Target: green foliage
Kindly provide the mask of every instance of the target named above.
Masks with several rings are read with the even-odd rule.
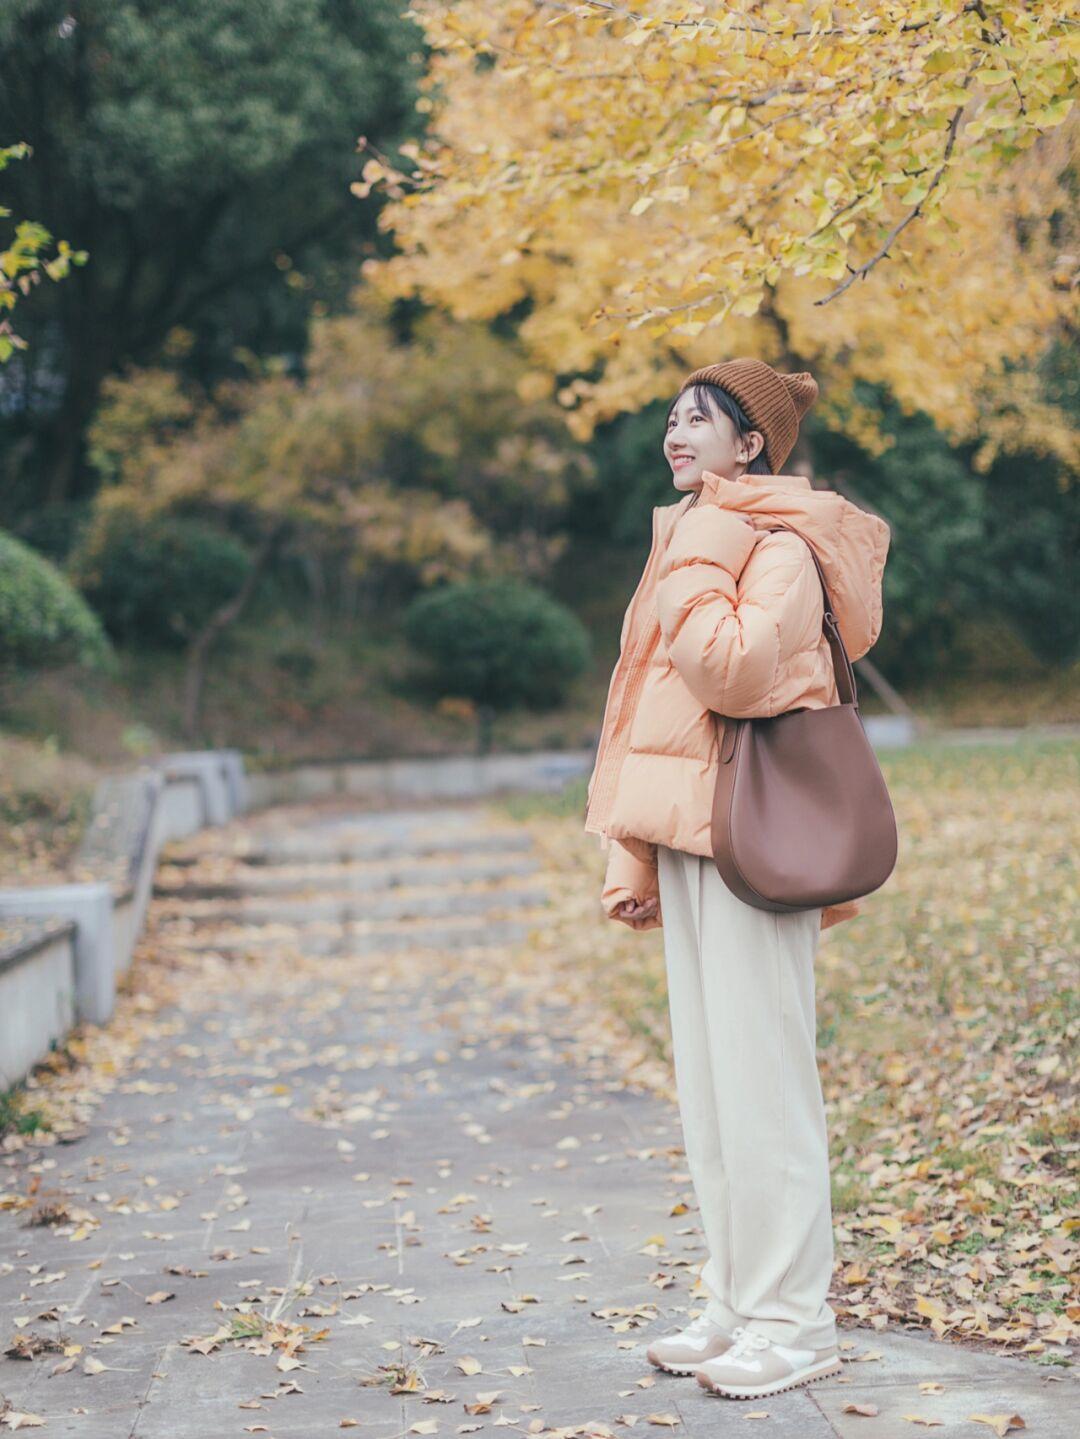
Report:
[[[986,475],[987,510],[985,543],[981,558],[993,607],[1020,635],[1031,651],[1045,663],[1061,667],[1080,655],[1080,606],[1076,602],[1076,557],[1080,547],[1080,482],[1052,455],[1038,455],[1023,451],[999,454]],[[1080,355],[1074,345],[1061,342],[1050,347],[1040,371],[1046,397],[1080,429]]]
[[[877,459],[860,453],[857,466],[841,465],[837,479],[854,500],[865,502],[887,517],[892,533],[885,574],[882,643],[874,658],[893,678],[917,679],[948,666],[965,619],[977,617],[986,598],[986,576],[981,550],[985,510],[984,486],[980,478],[971,474],[928,417],[920,414],[902,419],[886,407],[887,421],[892,421],[894,445]]]
[[[963,638],[970,624],[993,617],[1005,632],[1019,636],[1040,661],[1062,667],[1074,660],[1080,640],[1080,620],[1072,594],[1072,557],[1080,530],[1080,491],[1064,482],[1061,463],[1053,455],[1000,455],[985,475],[974,471],[966,448],[953,447],[923,412],[907,416],[884,392],[857,385],[857,396],[883,415],[882,427],[893,443],[879,456],[869,455],[845,435],[814,428],[814,454],[820,473],[857,502],[871,506],[887,519],[893,532],[884,579],[884,621],[881,640],[871,656],[895,683],[919,681],[949,668],[963,650]]]
[[[67,562],[91,516],[91,505],[87,502],[66,502],[54,505],[47,505],[26,514],[14,530],[17,536],[36,551],[44,555],[60,568],[66,569]]]
[[[1017,632],[1033,655],[1046,664],[1061,668],[1080,656],[1080,608],[1076,593],[1076,557],[1080,549],[1080,486],[1060,484],[1055,465],[1032,455],[1000,456],[987,477],[987,510],[984,541],[979,556],[988,597],[1001,622]]]
[[[0,7],[0,88],[8,133],[33,146],[33,162],[11,167],[4,177],[6,203],[89,249],[92,261],[62,285],[44,289],[27,314],[28,407],[9,416],[10,426],[32,440],[19,492],[62,499],[93,484],[82,460],[80,440],[103,378],[136,354],[146,357],[177,324],[192,331],[190,371],[206,382],[236,371],[237,353],[289,354],[298,367],[315,298],[335,298],[374,236],[376,204],[359,205],[348,185],[360,176],[357,136],[392,145],[423,125],[415,106],[419,50],[416,30],[395,0],[263,0],[248,6],[229,0],[92,0],[73,9],[65,0],[23,0]],[[39,383],[62,402],[35,409],[33,396]],[[13,464],[25,450],[7,450]]]
[[[251,557],[237,540],[204,521],[164,515],[143,517],[127,507],[113,505],[99,512],[72,559],[72,572],[79,588],[102,618],[110,634],[124,643],[152,648],[180,648],[199,632],[215,611],[237,593],[251,569]]]
[[[45,226],[36,221],[12,220],[12,210],[0,204],[0,221],[12,221],[11,234],[6,236],[6,243],[0,251],[0,364],[7,362],[15,351],[26,347],[26,342],[14,332],[7,317],[14,309],[20,295],[26,295],[43,276],[55,281],[67,277],[71,264],[84,265],[87,256],[85,251],[73,252],[66,241],[58,242],[54,255],[48,256],[54,239]],[[0,146],[0,172],[6,169],[12,160],[26,159],[31,152],[30,146],[23,142],[14,145]]]
[[[508,578],[450,584],[417,597],[406,610],[404,624],[407,639],[429,664],[435,684],[443,695],[462,697],[499,711],[520,705],[539,710],[551,709],[563,700],[572,681],[586,669],[590,653],[588,634],[573,613],[538,589]]]
[[[109,647],[99,621],[61,572],[49,561],[10,534],[0,531],[0,673],[16,668],[37,669],[74,661],[91,667],[106,663]]]

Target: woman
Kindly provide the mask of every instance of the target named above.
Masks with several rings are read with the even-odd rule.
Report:
[[[654,509],[651,553],[623,621],[619,658],[611,679],[586,811],[585,829],[601,835],[610,855],[600,903],[608,916],[641,931],[663,925],[674,1060],[685,1146],[709,1254],[701,1273],[707,1307],[685,1330],[654,1342],[647,1357],[662,1370],[689,1375],[722,1396],[758,1398],[839,1372],[835,1317],[827,1301],[833,1257],[827,1132],[815,1050],[814,961],[821,930],[858,914],[858,902],[784,914],[759,910],[730,893],[711,859],[711,809],[717,769],[717,714],[753,718],[839,702],[823,620],[823,594],[808,542],[819,555],[848,657],[855,661],[874,645],[882,624],[882,578],[890,534],[885,521],[783,469],[818,386],[809,373],[781,374],[760,360],[736,359],[692,372],[669,410],[664,448],[681,501]],[[776,522],[799,531],[766,532]]]

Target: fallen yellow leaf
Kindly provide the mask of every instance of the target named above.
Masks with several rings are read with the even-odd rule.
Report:
[[[983,1414],[974,1414],[967,1417],[969,1421],[983,1424],[993,1429],[1000,1439],[1004,1439],[1005,1435],[1012,1430],[1021,1430],[1026,1429],[1026,1424],[1022,1417],[1017,1414],[1008,1415],[1002,1414],[991,1415]]]

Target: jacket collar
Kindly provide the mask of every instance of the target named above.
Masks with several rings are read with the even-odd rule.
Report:
[[[805,476],[797,474],[766,475],[760,474],[746,474],[735,480],[706,471],[703,475],[702,495],[710,488],[720,495],[731,493],[746,492],[747,487],[757,490],[803,491],[813,489],[810,480]]]
[[[654,518],[671,526],[690,508],[699,502],[707,493],[729,508],[740,508],[740,501],[750,500],[754,508],[760,508],[761,503],[769,494],[789,492],[793,494],[814,490],[808,477],[796,474],[776,475],[748,474],[735,481],[705,470],[701,488],[687,493],[676,503],[654,507]]]

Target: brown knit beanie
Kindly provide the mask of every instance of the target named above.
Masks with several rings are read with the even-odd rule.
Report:
[[[731,360],[697,369],[689,375],[680,388],[680,394],[693,384],[706,383],[721,387],[737,400],[755,428],[762,433],[765,441],[764,454],[771,473],[779,474],[797,439],[800,420],[818,395],[819,387],[810,372],[782,374],[763,361],[749,358],[736,358]]]

